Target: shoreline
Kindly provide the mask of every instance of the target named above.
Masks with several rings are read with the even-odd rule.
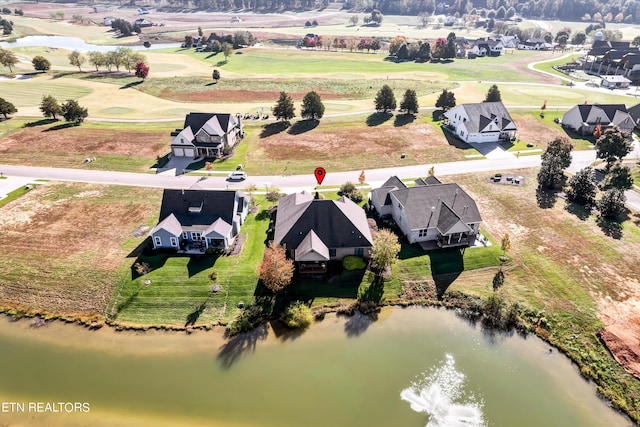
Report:
[[[459,292],[454,292],[441,299],[420,298],[414,299],[400,299],[379,304],[360,301],[354,301],[351,305],[340,304],[319,307],[313,311],[315,321],[322,321],[327,314],[334,314],[338,316],[353,316],[359,313],[368,317],[375,322],[378,314],[384,307],[418,307],[428,309],[438,309],[443,308],[454,311],[473,325],[480,324],[482,328],[500,333],[516,332],[525,337],[531,333],[569,359],[577,368],[584,379],[596,384],[596,395],[610,407],[629,419],[632,424],[639,425],[630,410],[626,411],[611,398],[607,396],[606,391],[594,375],[589,375],[588,365],[583,364],[564,348],[561,342],[549,339],[553,330],[544,320],[544,316],[538,313],[534,317],[528,316],[507,319],[488,315],[485,310],[486,300]],[[115,333],[135,334],[149,332],[172,333],[183,332],[186,336],[196,332],[211,333],[227,344],[236,337],[242,337],[252,333],[261,328],[270,328],[269,321],[279,321],[279,317],[273,315],[261,317],[254,323],[252,328],[232,335],[228,334],[228,325],[218,324],[184,326],[168,325],[149,325],[111,321],[99,315],[94,315],[85,317],[50,313],[34,310],[24,310],[13,308],[0,307],[0,314],[12,321],[17,321],[24,318],[32,319],[30,327],[39,328],[56,321],[79,326],[94,331],[106,327]],[[599,343],[623,370],[624,366],[617,361],[598,333],[596,337]],[[630,375],[638,381],[640,378],[625,370]],[[537,317],[535,322],[527,321],[527,319],[533,320]],[[297,331],[304,334],[304,330],[292,330]]]

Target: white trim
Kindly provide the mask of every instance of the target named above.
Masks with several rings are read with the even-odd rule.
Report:
[[[170,245],[173,247],[177,247],[178,245],[178,239],[176,237],[172,236],[170,238]]]
[[[155,237],[154,235],[154,246],[157,247],[162,246],[162,241],[161,237],[156,235]]]

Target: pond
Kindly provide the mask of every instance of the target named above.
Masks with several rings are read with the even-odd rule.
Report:
[[[15,322],[0,317],[0,423],[28,425],[151,425],[274,426],[432,426],[536,426],[626,427],[632,424],[595,395],[595,387],[583,379],[568,359],[537,338],[487,333],[447,310],[416,308],[385,308],[375,321],[361,315],[346,317],[329,315],[302,334],[289,334],[277,327],[263,328],[228,341],[216,332],[177,333],[161,332],[117,332],[106,327],[94,332],[78,326],[58,322],[34,329],[29,318]]]
[[[63,36],[28,36],[17,39],[15,42],[0,42],[0,47],[7,47],[11,48],[20,47],[45,47],[65,49],[73,51],[76,50],[82,53],[86,53],[91,51],[108,52],[114,50],[121,46],[113,45],[101,45],[89,44],[80,38]],[[172,48],[179,48],[181,43],[160,43],[151,45],[151,49]],[[131,49],[135,51],[148,50],[144,46],[139,45],[135,46],[123,46]]]

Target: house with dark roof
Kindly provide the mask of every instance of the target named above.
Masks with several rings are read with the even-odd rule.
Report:
[[[635,122],[632,116],[628,112],[624,104],[578,104],[564,114],[561,122],[563,127],[568,128],[582,135],[592,135],[598,125],[603,132],[607,128],[612,127],[616,127],[623,131],[628,133],[632,132],[635,126]]]
[[[158,224],[151,230],[150,235],[154,249],[173,249],[179,252],[204,252],[209,249],[222,250],[228,250],[233,244],[248,213],[248,198],[241,191],[207,190],[186,190],[164,189]]]
[[[501,40],[488,37],[475,40],[473,44],[469,50],[469,53],[482,57],[485,56],[500,56],[504,47]]]
[[[370,203],[381,217],[391,217],[399,228],[409,243],[420,243],[426,247],[431,246],[445,248],[451,247],[470,246],[474,244],[479,231],[479,226],[482,220],[474,199],[455,183],[443,183],[433,176],[416,180],[414,187],[408,187],[394,175],[379,188],[373,189],[370,194]]]
[[[511,140],[515,138],[517,128],[502,102],[484,102],[482,103],[462,104],[447,111],[444,115],[448,120],[447,126],[454,131],[457,137],[466,142],[497,142],[501,140]]]
[[[341,261],[345,256],[352,255],[368,258],[373,244],[373,239],[364,210],[351,200],[343,196],[338,200],[323,200],[315,199],[310,193],[302,192],[288,195],[279,199],[277,209],[274,234],[274,241],[286,247],[288,257],[295,261],[299,272],[304,273],[325,272],[329,261]]]
[[[243,126],[240,115],[213,113],[188,113],[182,129],[177,129],[171,133],[171,152],[173,156],[194,158],[201,157],[221,157],[225,151],[232,147],[244,137]]]

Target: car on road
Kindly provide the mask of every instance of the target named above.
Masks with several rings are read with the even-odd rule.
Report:
[[[246,173],[242,171],[234,171],[229,174],[227,180],[232,181],[241,181],[246,179]]]

